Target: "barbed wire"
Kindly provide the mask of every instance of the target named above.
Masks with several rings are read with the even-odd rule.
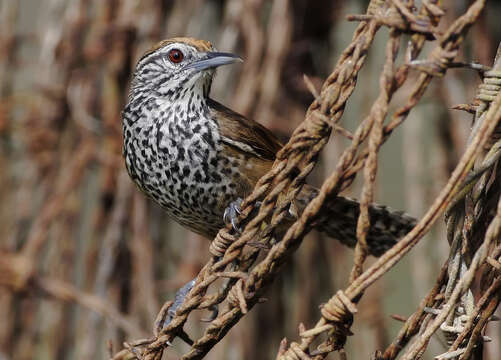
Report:
[[[178,336],[192,346],[182,359],[201,359],[256,304],[262,300],[262,294],[302,242],[330,199],[349,186],[361,170],[364,176],[354,262],[348,286],[336,292],[320,309],[320,318],[313,327],[298,326],[300,342],[281,342],[277,360],[322,359],[335,350],[344,356],[344,345],[357,311],[357,304],[366,289],[382,276],[417,243],[445,210],[448,223],[448,233],[451,244],[451,259],[444,264],[434,286],[413,315],[407,319],[398,336],[386,350],[375,354],[374,359],[394,359],[405,345],[419,332],[421,336],[410,345],[402,358],[410,360],[423,352],[431,336],[441,327],[447,331],[450,348],[440,358],[467,357],[482,342],[482,332],[499,303],[501,247],[496,243],[501,227],[501,205],[494,175],[499,166],[499,131],[497,124],[501,116],[499,69],[483,70],[484,81],[477,96],[478,103],[464,108],[477,115],[468,146],[456,169],[435,202],[411,232],[394,247],[364,271],[367,248],[365,238],[370,227],[368,208],[373,198],[380,148],[407,118],[410,112],[418,103],[434,77],[443,76],[450,67],[456,66],[454,60],[468,30],[477,19],[486,2],[477,0],[444,31],[438,31],[438,24],[444,14],[439,1],[422,0],[419,10],[413,1],[372,0],[365,15],[349,15],[348,20],[360,21],[352,39],[319,92],[310,80],[304,80],[314,99],[304,119],[287,144],[279,153],[271,171],[259,180],[253,192],[241,205],[242,212],[237,225],[245,227],[242,234],[235,234],[232,228],[221,229],[210,246],[212,257],[199,273],[192,289],[165,326],[172,301],[165,302],[158,314],[151,337],[125,343],[123,350],[109,356],[115,359],[160,359],[165,348]],[[77,302],[102,314],[134,336],[147,336],[139,326],[102,300],[38,275],[32,260],[45,244],[48,224],[60,211],[61,198],[83,179],[82,170],[99,155],[90,139],[70,153],[75,159],[68,171],[73,176],[56,180],[62,184],[48,202],[19,254],[0,256],[0,283],[18,291],[38,289],[56,298]],[[389,28],[385,60],[380,77],[380,92],[368,114],[353,133],[338,125],[346,105],[357,84],[357,78],[376,34],[382,28]],[[294,211],[294,200],[314,167],[320,152],[328,141],[333,129],[352,141],[342,154],[335,169],[323,184],[318,195],[300,215]],[[225,302],[228,307],[211,321],[202,336],[193,342],[182,329],[190,314],[196,309],[210,309]],[[420,72],[407,99],[386,121],[392,97],[408,80],[412,71]],[[475,305],[466,294],[483,265],[496,270],[483,275],[486,286]],[[397,66],[403,34],[411,34],[405,50],[406,62]],[[418,59],[425,43],[437,39],[437,45],[425,60]],[[115,214],[118,222],[126,200],[122,197]],[[214,286],[222,278],[226,279],[223,286]],[[92,130],[84,118],[80,122]],[[297,216],[291,226],[291,213]],[[126,195],[122,188],[117,194]]]
[[[333,126],[337,126],[347,100],[355,87],[356,79],[375,34],[382,24],[392,28],[387,50],[387,60],[381,76],[381,95],[376,101],[370,114],[353,134],[352,143],[341,157],[335,171],[324,183],[317,198],[312,201],[298,219],[287,231],[282,240],[272,245],[264,260],[251,268],[253,260],[242,267],[237,265],[238,273],[227,287],[228,310],[212,321],[202,337],[195,341],[183,359],[200,359],[250,309],[257,303],[266,285],[272,281],[281,265],[298,246],[320,212],[326,199],[338,193],[345,183],[353,180],[355,172],[349,172],[353,167],[365,169],[365,185],[362,193],[361,214],[357,231],[358,242],[350,284],[345,291],[338,291],[321,309],[322,317],[312,329],[300,331],[301,343],[282,344],[278,359],[323,358],[330,352],[342,349],[356,310],[355,303],[366,288],[387,271],[422,237],[453,197],[471,167],[472,161],[479,153],[476,146],[483,146],[494,129],[495,113],[491,113],[490,121],[481,127],[447,185],[429,211],[410,233],[366,271],[362,273],[362,266],[367,252],[364,240],[368,229],[368,206],[372,201],[374,177],[377,170],[377,154],[380,147],[395,128],[403,122],[411,110],[418,102],[433,77],[443,75],[456,55],[465,33],[477,18],[484,5],[484,1],[476,1],[463,16],[459,17],[439,39],[439,44],[425,61],[413,60],[420,52],[425,39],[437,36],[434,26],[443,12],[432,2],[423,2],[421,19],[411,15],[409,6],[397,1],[388,2],[374,1],[369,5],[368,16],[359,18],[362,22],[356,31],[353,41],[343,53],[334,71],[324,84],[320,93],[312,92],[316,99],[308,110],[305,120],[294,133],[290,141],[279,153],[271,171],[258,182],[254,191],[242,204],[243,213],[238,224],[243,224],[259,200],[260,204],[258,214],[246,224],[243,233],[238,238],[227,228],[220,231],[211,248],[214,257],[200,273],[194,287],[172,321],[156,338],[141,349],[140,358],[154,359],[182,328],[190,311],[219,303],[225,298],[219,293],[206,295],[209,286],[243,255],[245,245],[252,241],[269,244],[278,226],[287,214],[307,175],[311,172],[318,154],[325,144]],[[416,68],[422,72],[406,105],[396,111],[388,125],[384,124],[392,94],[405,82],[409,68]],[[408,50],[411,55],[410,61],[399,68],[394,67],[401,33],[414,27],[401,25],[410,22],[420,26],[422,31],[416,31]],[[308,348],[318,336],[326,332],[328,338],[313,351]],[[436,294],[440,291],[445,275],[443,271],[432,294]],[[355,158],[356,152],[367,137],[370,145]],[[259,249],[253,248],[246,259],[254,259]],[[422,341],[404,356],[422,349]],[[431,326],[423,339],[428,339],[435,332]],[[423,15],[428,15],[427,29],[423,28]],[[392,16],[381,17],[381,13],[398,17],[398,27]],[[432,298],[427,298],[422,308],[432,304]],[[294,174],[296,168],[302,169],[298,175]],[[455,288],[455,297],[461,291]],[[414,321],[413,330],[419,328]]]

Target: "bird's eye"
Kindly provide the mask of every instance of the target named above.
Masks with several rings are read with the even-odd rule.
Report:
[[[169,51],[168,56],[169,56],[169,60],[173,63],[179,63],[183,60],[184,56],[184,55],[180,50],[176,49],[173,49]]]

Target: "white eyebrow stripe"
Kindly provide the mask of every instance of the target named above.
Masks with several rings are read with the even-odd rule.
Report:
[[[137,63],[136,67],[136,71],[142,69],[144,65],[150,62],[154,62],[154,58],[160,58],[165,61],[165,55],[171,50],[176,48],[180,50],[186,56],[189,52],[190,54],[194,51],[198,51],[190,45],[185,44],[181,43],[170,43],[149,53],[149,54],[143,56]],[[166,64],[164,61],[164,66]]]
[[[142,68],[147,64],[151,62],[153,64],[154,64],[156,59],[158,58],[162,58],[164,54],[165,53],[161,51],[161,52],[156,51],[152,53],[147,55],[140,60],[137,64],[136,66],[136,70],[140,70]]]

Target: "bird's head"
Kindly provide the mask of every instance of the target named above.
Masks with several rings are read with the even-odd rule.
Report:
[[[191,38],[174,38],[161,41],[143,55],[137,63],[131,88],[131,96],[134,96],[135,92],[139,92],[143,95],[153,96],[161,98],[174,98],[184,96],[190,90],[203,92],[204,97],[208,95],[216,67],[243,60],[236,55],[229,53],[217,52],[210,42]]]

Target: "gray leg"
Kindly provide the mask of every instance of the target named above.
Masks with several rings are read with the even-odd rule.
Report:
[[[180,307],[187,295],[191,290],[194,287],[196,279],[194,279],[187,283],[183,286],[176,292],[173,304],[170,307],[168,311],[168,315],[165,320],[163,326],[164,327],[165,327],[171,322],[175,315],[178,308]]]
[[[224,212],[223,216],[223,220],[225,224],[231,224],[234,231],[241,235],[243,229],[237,226],[236,223],[238,217],[241,213],[241,204],[244,200],[241,198],[237,198],[236,200],[231,202]],[[259,209],[261,202],[257,201],[254,209],[253,213]]]
[[[231,224],[233,228],[233,230],[239,234],[241,234],[242,230],[242,229],[237,226],[236,223],[237,220],[239,215],[241,214],[241,210],[240,206],[243,200],[243,199],[239,198],[234,201],[233,200],[225,210],[223,216],[223,221],[227,224]]]

